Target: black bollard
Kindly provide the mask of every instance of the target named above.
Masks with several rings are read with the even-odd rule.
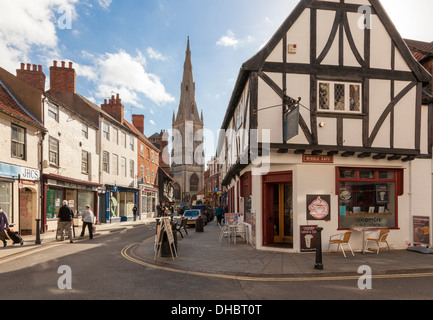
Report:
[[[36,245],[40,245],[41,244],[40,233],[40,225],[41,219],[36,219],[36,238],[35,243]]]
[[[203,221],[203,219],[196,219],[195,224],[196,228],[196,232],[204,232]]]
[[[314,229],[317,231],[316,240],[316,262],[314,266],[314,269],[319,270],[323,270],[322,255],[322,250],[321,231],[324,229],[320,227]]]

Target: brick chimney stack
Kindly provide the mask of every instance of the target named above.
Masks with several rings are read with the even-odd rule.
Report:
[[[66,67],[64,60],[61,63],[61,67],[58,66],[58,62],[54,60],[52,68],[50,66],[50,91],[54,92],[63,93],[76,93],[76,73],[74,68],[73,70],[73,63],[69,61],[69,67]]]
[[[42,66],[40,65],[34,65],[21,63],[21,68],[16,70],[17,78],[38,89],[44,92],[45,90],[45,85],[46,77],[42,70]]]
[[[104,100],[104,104],[101,105],[102,110],[103,110],[108,113],[120,122],[123,123],[124,115],[124,106],[123,106],[120,98],[118,93],[116,98],[113,94],[112,98],[107,101],[107,99]]]
[[[145,119],[144,115],[132,115],[133,126],[134,125],[144,136],[144,119]]]

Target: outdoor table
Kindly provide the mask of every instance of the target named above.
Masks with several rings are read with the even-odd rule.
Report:
[[[369,253],[373,253],[372,251],[366,250],[365,245],[365,233],[366,231],[373,232],[381,229],[375,228],[351,228],[350,230],[356,231],[358,232],[362,232],[362,250],[360,251],[358,250],[357,252],[362,252],[362,254],[364,254],[368,251]]]

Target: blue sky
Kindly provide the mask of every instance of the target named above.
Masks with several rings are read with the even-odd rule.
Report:
[[[205,127],[216,134],[220,127],[241,65],[258,51],[271,37],[299,1],[295,0],[216,0],[84,0],[0,0],[0,66],[15,74],[20,62],[42,65],[47,77],[53,60],[73,61],[77,72],[77,91],[99,105],[113,94],[119,93],[125,106],[125,118],[130,119],[132,113],[145,115],[145,134],[149,136],[161,130],[170,128],[173,111],[177,110],[178,105],[187,38],[190,37],[198,108],[204,112]],[[403,37],[426,41],[433,41],[430,18],[433,7],[432,0],[412,0],[409,7],[406,0],[381,0],[382,3]],[[58,21],[65,17],[69,18],[70,13],[71,29],[59,29]],[[210,143],[207,152],[207,158],[214,152]]]

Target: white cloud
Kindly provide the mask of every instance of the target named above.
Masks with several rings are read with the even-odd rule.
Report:
[[[154,126],[156,125],[155,121],[151,120],[149,120],[149,123]]]
[[[148,55],[150,59],[161,61],[166,61],[168,58],[164,56],[159,52],[150,47],[147,50]]]
[[[0,0],[0,54],[2,61],[2,66],[11,72],[16,69],[20,62],[28,62],[30,55],[36,51],[41,52],[49,52],[53,56],[53,52],[58,52],[58,41],[57,32],[59,27],[58,23],[64,12],[58,12],[58,8],[67,8],[71,19],[76,16],[75,5],[79,0],[35,0],[31,1],[25,0]]]
[[[98,0],[98,4],[105,9],[109,9],[107,8],[111,5],[112,1],[113,0]]]
[[[157,75],[146,72],[145,68],[146,64],[146,60],[141,52],[137,49],[137,55],[133,56],[123,50],[116,53],[108,53],[101,55],[94,56],[86,52],[85,56],[92,59],[92,66],[83,66],[79,65],[77,68],[77,75],[82,76],[95,83],[96,89],[94,95],[99,98],[104,99],[109,97],[114,93],[119,93],[124,102],[134,105],[135,107],[142,108],[140,95],[143,95],[159,106],[176,101],[173,96],[167,93],[163,84]]]
[[[228,30],[225,36],[223,36],[218,40],[216,44],[219,46],[236,48],[239,46],[245,45],[246,44],[255,42],[255,38],[253,36],[249,35],[247,36],[243,39],[238,39],[235,34],[232,30]]]
[[[230,30],[228,30],[226,35],[221,37],[219,41],[218,40],[217,45],[227,47],[238,47],[236,46],[240,43],[239,42],[236,38],[234,33]]]

